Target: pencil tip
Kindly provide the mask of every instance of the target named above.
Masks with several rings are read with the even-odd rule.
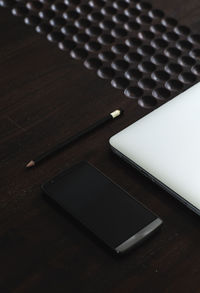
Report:
[[[26,166],[26,168],[29,168],[35,166],[35,163],[32,159]]]

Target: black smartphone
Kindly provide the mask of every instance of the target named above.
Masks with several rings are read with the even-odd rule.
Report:
[[[127,251],[149,236],[159,228],[162,223],[162,220],[136,200],[120,187],[113,182],[100,171],[93,166],[86,162],[82,162],[59,174],[54,178],[41,186],[45,193],[66,211],[93,233],[116,253],[123,253]]]

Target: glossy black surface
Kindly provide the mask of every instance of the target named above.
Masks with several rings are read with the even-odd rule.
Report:
[[[42,187],[46,194],[57,203],[65,210],[102,240],[109,246],[114,249],[129,239],[157,218],[157,217],[119,187],[106,177],[99,171],[88,163],[83,162],[63,172]]]

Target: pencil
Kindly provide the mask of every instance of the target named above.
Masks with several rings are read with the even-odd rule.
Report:
[[[68,138],[64,141],[55,146],[51,149],[48,151],[43,153],[34,159],[29,162],[26,166],[26,168],[30,168],[33,167],[42,161],[54,155],[72,143],[101,126],[107,122],[114,119],[119,116],[123,114],[123,110],[119,109],[117,109],[109,114],[103,118],[97,121],[93,124],[77,133],[77,134]]]

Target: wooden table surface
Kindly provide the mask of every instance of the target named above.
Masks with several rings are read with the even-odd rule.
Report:
[[[67,53],[59,50],[55,44],[50,43],[31,28],[24,25],[22,19],[12,16],[9,9],[0,8],[0,140],[0,293],[70,292],[105,293],[154,292],[200,292],[199,276],[200,272],[200,222],[198,217],[160,188],[112,154],[108,144],[109,137],[146,114],[151,110],[139,107],[136,101],[126,98],[121,91],[112,88],[108,82],[97,77],[95,73],[84,68],[81,63],[70,58]],[[119,258],[113,257],[90,236],[46,202],[42,195],[40,185],[65,168],[82,160],[86,160],[93,164],[161,217],[164,222],[162,229],[154,237],[126,256]],[[118,107],[124,108],[125,112],[123,117],[106,125],[39,166],[27,171],[24,166],[32,158],[68,136],[77,132]],[[198,0],[185,1],[179,0],[170,1],[152,0],[153,5],[179,20],[183,24],[189,25],[194,32],[200,31],[200,6]]]

